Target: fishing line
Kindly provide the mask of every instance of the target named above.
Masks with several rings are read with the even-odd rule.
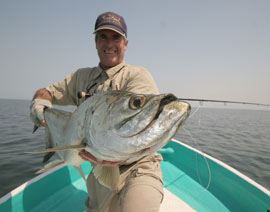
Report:
[[[193,112],[191,112],[193,113],[189,115],[189,119],[190,119],[197,113],[200,108],[201,107],[197,107],[195,111]]]
[[[208,162],[205,156],[203,155],[202,155],[207,167],[209,179],[208,177],[208,183],[206,187],[203,188],[207,191],[211,183],[211,170]],[[195,138],[194,137],[189,130],[184,127],[183,128],[185,131],[189,136],[195,144],[198,150],[202,152],[203,154],[203,152],[199,144]],[[199,174],[198,165],[198,153],[196,153],[196,168],[197,176],[199,179],[201,185],[203,185],[201,178]],[[202,101],[199,106],[200,107],[197,107],[195,111],[189,116],[189,120],[192,119],[193,116],[198,113],[198,112],[201,108],[202,104],[203,106]],[[199,113],[198,127],[200,127],[201,121],[201,113]]]
[[[186,125],[183,126],[183,129],[191,139],[196,146],[198,150],[202,152],[200,145],[204,137],[197,138],[197,132],[207,136],[207,134],[213,134],[217,136],[220,136],[219,132],[221,128],[213,128],[216,124],[212,122],[218,121],[212,112],[211,112],[209,117],[208,116],[204,117],[203,113],[209,111],[200,110],[205,101],[199,101],[200,105],[199,103],[198,107],[191,108],[195,110],[190,113],[190,118],[188,121],[192,119],[193,123],[192,124],[192,130],[194,129],[196,131],[191,131],[190,129],[185,129]],[[210,164],[212,162],[208,162],[207,157],[204,153],[201,159],[200,154],[195,152],[196,153],[195,160],[196,172],[198,181],[202,186],[201,190],[206,191],[209,189],[212,179]],[[251,103],[243,102],[234,102],[214,101],[212,102],[223,103],[225,107],[229,103],[242,104],[260,106],[266,107],[267,106],[269,107],[270,105],[264,104]],[[263,114],[264,114],[265,110],[259,110],[256,121],[259,120],[258,122],[259,126],[267,124],[261,121],[265,118]],[[201,169],[199,165],[199,160],[202,160],[202,164],[206,163],[206,167],[205,165]],[[237,136],[233,133],[228,135],[233,139]],[[206,172],[205,173],[207,176],[207,169],[208,171],[208,184],[207,181],[207,177],[200,173]],[[203,123],[206,117],[206,125],[207,124],[211,123],[207,128]],[[210,118],[210,123],[207,119]],[[254,110],[258,111],[256,107]],[[223,123],[222,126],[227,123]],[[251,119],[253,122],[255,120]],[[253,108],[250,109],[253,110]],[[226,124],[225,127],[226,129]]]
[[[202,155],[207,167],[208,173],[209,174],[208,183],[206,187],[204,187],[205,190],[209,190],[208,189],[211,183],[211,170],[208,162],[205,156],[206,155]],[[199,144],[190,132],[189,130],[188,130],[184,127],[183,129],[188,133],[190,137],[193,141],[197,147],[197,149],[203,153]],[[199,179],[201,185],[203,185],[202,181],[199,174],[198,165],[198,153],[196,153],[196,169],[197,175]]]

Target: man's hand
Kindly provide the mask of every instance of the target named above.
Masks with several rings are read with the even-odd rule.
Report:
[[[46,107],[51,108],[52,108],[52,98],[49,92],[44,88],[37,91],[34,96],[32,102],[30,106],[30,117],[32,121],[35,125],[39,127],[42,126],[46,126],[47,124],[44,118],[44,110]]]
[[[45,126],[47,125],[45,120],[44,117],[44,110],[46,107],[51,108],[52,108],[52,104],[49,100],[41,99],[37,99],[33,100],[30,106],[30,117],[33,123],[39,127],[41,126]]]

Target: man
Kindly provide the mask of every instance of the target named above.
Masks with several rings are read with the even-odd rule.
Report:
[[[158,89],[151,75],[145,68],[129,65],[124,62],[124,55],[128,45],[127,34],[127,28],[123,17],[111,12],[106,12],[97,17],[95,28],[95,39],[97,52],[100,60],[98,67],[80,69],[69,75],[64,80],[52,84],[45,88],[38,90],[35,94],[30,108],[31,112],[30,116],[34,123],[39,126],[46,126],[43,113],[45,107],[52,107],[52,104],[65,105],[80,105],[83,100],[77,97],[78,91],[84,91],[91,94],[98,92],[109,90],[124,90],[136,93],[145,94],[158,94]],[[121,178],[117,189],[111,190],[101,185],[92,173],[89,174],[87,181],[88,197],[85,202],[86,207],[86,211],[114,212],[118,211],[127,212],[144,212],[149,211],[153,212],[158,211],[163,198],[163,185],[160,164],[162,157],[157,153],[151,156],[145,157],[135,163],[129,164],[120,164],[120,168]],[[79,154],[84,160],[89,161],[94,165],[99,162],[83,149]],[[114,165],[112,163],[107,162],[102,164],[106,166]]]

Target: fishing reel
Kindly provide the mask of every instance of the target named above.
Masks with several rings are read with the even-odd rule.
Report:
[[[86,99],[94,95],[94,94],[87,93],[82,91],[80,91],[77,93],[77,97],[80,99]]]

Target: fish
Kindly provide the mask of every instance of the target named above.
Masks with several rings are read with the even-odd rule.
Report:
[[[44,115],[47,125],[45,128],[46,149],[34,151],[37,153],[46,153],[42,162],[47,162],[56,151],[59,159],[45,166],[39,173],[46,171],[57,165],[62,163],[74,166],[80,173],[86,179],[79,165],[85,160],[79,156],[79,151],[85,151],[91,155],[94,162],[92,171],[99,183],[111,189],[117,188],[120,176],[119,166],[123,164],[128,164],[137,161],[146,156],[153,154],[166,145],[175,134],[181,126],[188,118],[191,108],[190,104],[180,100],[172,94],[146,95],[133,93],[126,91],[107,91],[97,93],[80,104],[74,112],[69,112],[54,108],[45,108]],[[105,166],[101,163],[107,161],[114,165],[111,166]]]

